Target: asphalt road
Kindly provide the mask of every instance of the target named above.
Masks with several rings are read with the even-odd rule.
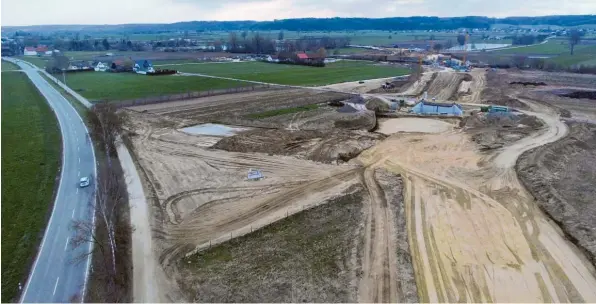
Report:
[[[57,116],[62,134],[63,150],[60,182],[51,215],[40,248],[21,297],[21,302],[69,302],[75,296],[80,300],[84,293],[87,281],[90,259],[86,258],[77,263],[73,262],[83,254],[90,251],[91,247],[90,243],[78,248],[73,248],[70,242],[74,234],[72,227],[72,220],[94,221],[92,211],[94,200],[95,179],[96,172],[94,151],[85,126],[79,115],[69,102],[38,73],[38,69],[25,63],[13,61],[19,65],[46,99]],[[90,186],[85,188],[78,188],[79,179],[84,176],[92,176],[92,182]]]

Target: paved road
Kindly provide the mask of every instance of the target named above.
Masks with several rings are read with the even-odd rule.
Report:
[[[94,151],[85,126],[78,114],[68,101],[45,80],[38,74],[38,69],[20,61],[12,61],[19,65],[47,100],[54,111],[59,121],[63,144],[63,154],[60,183],[51,216],[35,261],[21,298],[21,302],[68,302],[73,295],[82,296],[86,283],[90,260],[86,259],[78,263],[73,263],[74,259],[84,253],[89,252],[91,244],[87,245],[82,248],[73,249],[69,243],[74,234],[71,228],[72,220],[93,220],[91,203],[94,196],[94,183],[86,188],[78,188],[78,182],[81,176],[93,176],[91,180],[95,181],[96,172]]]

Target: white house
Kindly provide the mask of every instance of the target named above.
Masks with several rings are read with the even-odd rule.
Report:
[[[27,56],[36,56],[37,54],[36,48],[34,47],[25,47],[24,51],[24,55]]]
[[[104,72],[110,67],[108,65],[102,62],[99,62],[94,68],[95,71],[99,71]]]
[[[133,71],[139,74],[141,74],[154,73],[155,71],[150,61],[146,60],[140,60],[136,61],[133,67]]]
[[[271,62],[277,62],[275,63],[279,62],[279,60],[277,56],[276,55],[270,56],[272,55],[267,55],[266,60],[266,61]]]

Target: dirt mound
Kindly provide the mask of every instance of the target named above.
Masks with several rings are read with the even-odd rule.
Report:
[[[244,132],[234,136],[225,138],[221,140],[212,147],[215,149],[237,152],[253,152],[266,153],[272,155],[291,155],[301,158],[326,163],[339,163],[346,162],[360,154],[362,151],[374,145],[386,136],[374,133],[351,131],[341,131],[337,130],[333,132],[276,130],[253,130]]]
[[[460,122],[460,126],[467,132],[472,134],[472,140],[478,144],[482,150],[489,150],[499,148],[506,144],[514,142],[531,133],[541,128],[543,124],[537,117],[523,114],[503,113],[479,113],[466,117]]]
[[[596,161],[596,124],[575,123],[570,125],[570,132],[568,136],[560,141],[531,150],[523,154],[518,161],[516,168],[522,181],[533,195],[537,198],[538,204],[553,220],[559,224],[569,239],[586,252],[592,263],[596,266],[596,203],[594,199],[596,195],[596,174]]]
[[[366,103],[366,107],[367,109],[375,112],[376,113],[389,111],[390,110],[390,106],[385,102],[384,101],[377,98],[369,98]]]
[[[576,91],[574,92],[562,95],[563,96],[576,99],[589,99],[596,100],[596,91]]]
[[[509,83],[511,85],[515,85],[532,86],[546,86],[547,84],[543,82],[530,82],[518,81],[514,81]]]
[[[428,94],[429,98],[435,98],[438,100],[449,100],[453,98],[457,93],[461,83],[468,75],[471,82],[472,78],[467,74],[447,72],[439,72],[436,77],[430,84],[428,88]]]

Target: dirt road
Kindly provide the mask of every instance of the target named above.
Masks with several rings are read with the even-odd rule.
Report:
[[[596,300],[596,281],[593,267],[573,244],[567,241],[557,227],[545,217],[519,182],[513,168],[516,159],[522,152],[535,146],[556,140],[565,135],[566,129],[549,112],[539,115],[548,124],[548,128],[537,135],[529,137],[491,155],[482,155],[464,133],[453,131],[440,134],[426,134],[396,135],[362,154],[359,159],[365,164],[383,167],[403,175],[405,184],[404,198],[408,223],[408,232],[420,301],[451,302],[462,301],[485,302],[538,302],[555,301],[592,302]]]
[[[367,189],[370,197],[370,202],[366,208],[368,209],[365,221],[365,231],[364,252],[362,264],[363,274],[359,287],[359,302],[363,303],[398,302],[397,285],[397,268],[395,251],[397,247],[394,236],[396,233],[392,214],[382,191],[374,175],[374,169],[372,166],[364,169],[363,183]]]

